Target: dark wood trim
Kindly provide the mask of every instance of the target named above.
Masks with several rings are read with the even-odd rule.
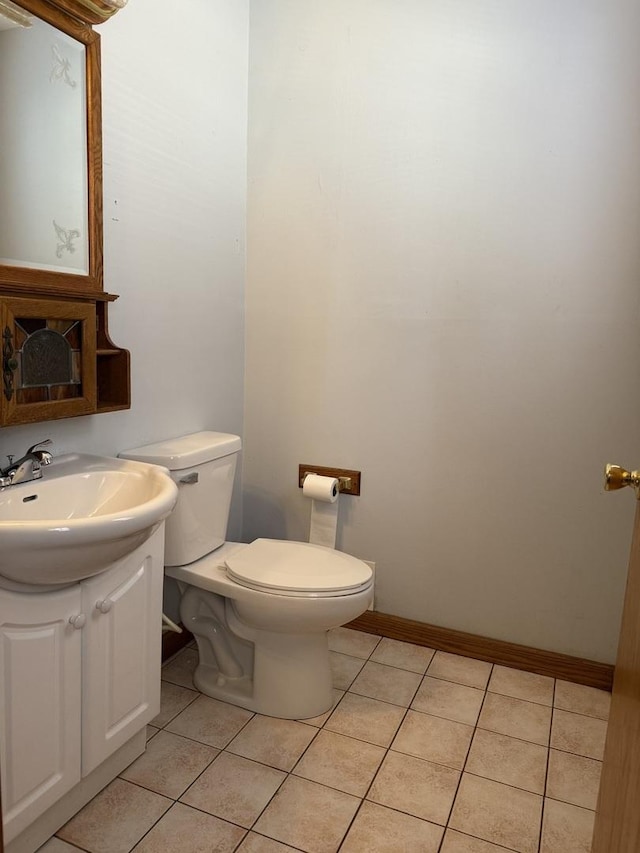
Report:
[[[119,298],[118,295],[102,291],[84,290],[77,290],[49,285],[30,285],[28,295],[23,286],[15,283],[7,283],[0,281],[0,295],[14,296],[22,298],[31,297],[38,297],[59,300],[84,301],[96,303],[112,302]]]
[[[183,632],[179,634],[173,631],[167,632],[162,635],[162,661],[164,662],[187,645],[194,639],[192,634],[181,625],[179,626],[183,628]]]
[[[374,611],[368,611],[348,624],[350,628],[444,651],[536,673],[610,691],[612,687],[614,669],[611,665],[480,636],[452,629],[439,627],[413,620]]]

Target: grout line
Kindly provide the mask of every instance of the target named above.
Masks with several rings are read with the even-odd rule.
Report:
[[[470,833],[448,827],[446,827],[452,831],[458,833],[464,837],[479,841],[485,844],[489,844],[495,847],[499,851],[503,851],[506,853],[519,853],[513,848],[509,848],[495,842],[496,841],[488,842],[478,836],[471,835]],[[443,850],[444,840],[446,833],[446,828],[445,831],[445,836],[443,836],[442,844],[438,851]]]
[[[476,719],[476,723],[474,727],[474,731],[471,738],[465,759],[460,774],[453,799],[452,800],[445,826],[445,835],[450,822],[454,807],[457,799],[464,774],[466,765],[475,734],[478,728],[478,723],[487,697],[488,691],[485,687],[483,700]],[[487,682],[487,688],[494,668],[492,663]]]
[[[137,846],[154,828],[173,807],[175,805],[175,801],[172,801],[171,804],[158,818],[143,834],[140,838],[138,838],[132,846],[128,848],[129,853],[134,850]],[[142,788],[142,785],[137,787]],[[121,780],[124,781],[129,781],[127,780]],[[132,784],[137,784],[135,783],[129,783]],[[170,798],[164,798],[167,799],[172,799]]]
[[[598,720],[608,725],[608,719],[575,711],[573,711],[554,706],[552,711],[558,711],[562,713],[576,716],[591,720]]]
[[[378,766],[373,774],[370,782],[360,799],[360,803],[341,840],[338,851],[341,849],[353,825],[365,802],[373,802],[366,799],[383,765],[387,758],[394,740],[408,714],[409,707],[422,683],[424,676],[422,676],[410,701],[399,723],[391,737],[389,745],[384,747],[384,753]],[[379,645],[382,639],[381,637],[371,653],[372,654]],[[346,695],[351,692],[349,687],[344,695]],[[404,707],[402,706],[392,706],[395,707]],[[352,695],[361,695],[355,693]],[[375,700],[379,702],[384,700]],[[366,698],[374,698],[372,697],[363,697]],[[393,703],[385,703],[391,705]]]
[[[81,853],[92,853],[86,848],[72,843],[65,840],[57,835],[57,831],[58,833],[62,827],[60,827],[53,836],[52,836],[40,846],[42,847],[46,846],[52,839],[56,839],[70,846],[72,850],[78,850],[83,852]],[[39,847],[36,853],[39,853],[40,849]]]
[[[476,725],[476,727],[482,731],[484,731],[504,737],[519,741],[519,742],[524,743],[535,745],[545,749],[549,748],[548,744],[540,743],[536,741],[528,740],[522,737],[517,736],[512,734],[507,734],[501,731],[498,731],[494,729],[486,728],[483,726]]]
[[[530,794],[543,800],[544,795],[536,791],[532,791],[528,788],[524,788],[518,785],[497,780],[487,776],[483,776],[477,773],[471,771],[465,770],[466,775],[472,776],[478,779],[483,779],[490,782]]]
[[[555,710],[556,679],[554,679],[553,687],[552,710],[549,726],[549,736],[547,752],[547,759],[545,771],[545,777],[544,781],[542,807],[540,817],[540,824],[538,838],[538,849],[540,852],[542,845],[542,841],[544,818],[546,809],[547,791],[551,750],[551,735]]]

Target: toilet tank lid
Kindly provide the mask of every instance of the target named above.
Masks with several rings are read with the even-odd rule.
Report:
[[[120,457],[164,466],[170,470],[180,470],[202,464],[238,452],[241,448],[241,438],[236,435],[211,431],[203,431],[179,437],[165,440],[135,448],[119,453]]]

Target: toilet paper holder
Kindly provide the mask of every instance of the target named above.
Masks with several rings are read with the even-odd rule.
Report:
[[[360,495],[361,472],[356,470],[313,465],[304,465],[299,465],[298,480],[299,488],[302,488],[305,477],[309,474],[316,474],[322,476],[331,477],[337,479],[339,483],[339,490],[341,494]]]

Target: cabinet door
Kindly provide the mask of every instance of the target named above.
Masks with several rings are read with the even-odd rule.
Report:
[[[83,728],[82,774],[86,775],[128,740],[159,712],[160,698],[161,634],[164,524],[146,543],[107,572],[81,583],[83,607],[87,615],[83,660],[83,697],[82,704]]]
[[[76,586],[59,592],[38,594],[24,594],[0,591],[0,716],[2,790],[5,842],[12,839],[80,780],[81,716],[81,694],[80,679],[82,630],[76,630],[70,620],[82,628],[80,589]]]
[[[2,337],[2,393],[0,397],[0,423],[7,425],[33,422],[92,413],[96,412],[96,304],[47,299],[34,299],[3,297],[0,301],[0,333]]]

